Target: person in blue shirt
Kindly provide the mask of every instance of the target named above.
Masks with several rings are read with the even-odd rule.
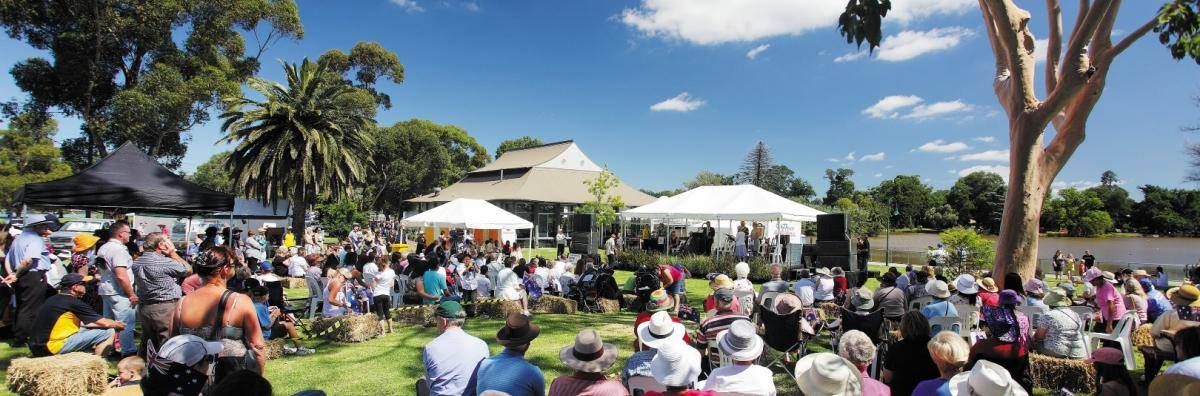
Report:
[[[525,355],[531,343],[540,333],[540,328],[530,323],[529,317],[518,313],[513,313],[508,316],[504,327],[499,330],[496,337],[504,349],[501,353],[483,360],[472,377],[475,394],[481,394],[486,391],[499,391],[511,395],[545,396],[545,380],[542,371],[536,366],[525,360]]]
[[[930,356],[938,368],[940,377],[921,381],[913,391],[912,396],[952,396],[950,379],[959,374],[967,362],[970,347],[958,334],[946,331],[939,333],[928,342],[927,347]]]
[[[448,287],[446,281],[446,276],[439,271],[440,266],[431,264],[426,264],[425,271],[422,276],[421,282],[417,282],[417,289],[418,293],[422,298],[424,304],[431,304],[438,303],[444,295]]]
[[[924,306],[921,310],[922,315],[931,320],[938,317],[948,316],[957,318],[958,314],[954,305],[947,301],[951,294],[949,290],[946,282],[939,280],[931,280],[926,283],[925,288],[926,292],[933,298],[933,302]],[[931,326],[931,337],[940,331],[957,331],[954,329],[944,329]]]
[[[12,287],[16,303],[15,320],[16,324],[11,343],[15,346],[24,346],[33,332],[32,326],[40,308],[46,300],[51,285],[47,284],[46,275],[57,258],[52,254],[44,239],[60,227],[57,217],[53,215],[32,214],[25,216],[23,230],[10,244],[3,268],[4,282]]]
[[[308,355],[314,353],[314,350],[303,347],[300,342],[300,338],[293,321],[284,316],[278,308],[268,306],[269,294],[268,287],[258,286],[251,289],[251,295],[262,331],[263,338],[269,340],[274,333],[275,338],[279,338],[286,334],[293,343],[293,347],[284,347],[283,354]]]

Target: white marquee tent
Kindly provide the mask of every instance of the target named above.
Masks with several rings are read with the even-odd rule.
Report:
[[[701,186],[680,194],[633,209],[621,212],[622,219],[661,219],[720,220],[770,221],[814,222],[817,216],[825,213],[775,194],[753,185],[736,185],[734,186]]]
[[[532,229],[534,224],[483,200],[464,198],[459,198],[403,220],[401,224],[406,227],[466,228],[471,229]]]

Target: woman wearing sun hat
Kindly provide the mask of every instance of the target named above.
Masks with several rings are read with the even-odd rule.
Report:
[[[803,394],[809,396],[821,395],[828,396],[856,396],[862,394],[862,380],[860,372],[853,363],[837,355],[830,353],[811,353],[800,359],[795,368],[795,381]]]
[[[1015,291],[1006,289],[999,293],[1000,308],[989,308],[985,307],[982,311],[984,321],[988,329],[988,337],[972,346],[967,367],[971,367],[980,360],[987,360],[1002,365],[1014,374],[1014,378],[1028,390],[1032,388],[1032,383],[1029,378],[1028,335],[1030,323],[1028,317],[1021,312],[1014,309],[1021,299]]]
[[[1124,300],[1115,287],[1115,274],[1107,271],[1102,271],[1097,267],[1092,267],[1085,272],[1084,280],[1095,287],[1095,301],[1099,309],[1101,321],[1096,324],[1096,330],[1111,333],[1116,321],[1120,319],[1127,311]]]
[[[627,361],[621,374],[622,382],[627,384],[628,379],[632,376],[653,376],[650,367],[651,362],[657,353],[657,347],[666,342],[677,340],[683,341],[686,334],[686,328],[681,324],[672,320],[669,312],[661,311],[655,313],[648,321],[635,327],[635,333],[637,346],[634,350],[636,351]]]
[[[1042,354],[1060,358],[1081,359],[1087,357],[1087,352],[1083,336],[1085,331],[1084,326],[1085,321],[1070,309],[1071,301],[1062,288],[1052,288],[1044,301],[1050,308],[1047,314],[1038,322],[1036,332],[1033,338],[1033,349]]]
[[[996,284],[994,279],[990,277],[985,277],[978,280],[977,285],[979,289],[978,298],[980,302],[979,306],[990,307],[995,307],[999,306],[999,289]]]
[[[707,378],[704,389],[719,392],[723,394],[730,394],[762,396],[776,396],[776,390],[773,383],[771,370],[765,367],[753,363],[762,353],[764,344],[763,340],[757,335],[755,326],[747,321],[736,321],[727,330],[722,332],[718,336],[718,349],[732,360],[732,364],[714,369]]]
[[[699,351],[677,339],[672,339],[662,343],[657,347],[658,352],[651,362],[651,371],[655,380],[666,388],[666,392],[646,391],[645,396],[716,396],[717,392],[692,390],[701,372],[701,357]]]
[[[954,396],[1027,396],[1028,392],[1011,375],[1005,368],[988,361],[981,361],[969,371],[961,373],[951,378],[949,382],[949,395]]]
[[[979,287],[974,276],[965,273],[960,275],[954,280],[955,291],[954,295],[950,297],[949,301],[953,304],[959,305],[959,304],[975,306],[977,307],[981,305],[978,297]]]
[[[665,289],[658,289],[651,293],[643,311],[637,315],[633,324],[635,336],[636,336],[640,325],[650,320],[653,315],[660,312],[665,312],[672,321],[676,323],[681,323],[681,320],[676,316],[670,314],[673,310],[674,304],[674,300]],[[635,339],[634,346],[635,351],[642,350]],[[691,338],[685,334],[685,341],[691,344]]]
[[[614,344],[604,342],[595,330],[589,328],[581,331],[577,334],[574,344],[564,347],[560,352],[560,359],[564,366],[574,370],[574,374],[561,376],[553,380],[548,393],[549,396],[628,396],[627,388],[620,382],[607,379],[605,373],[617,360],[617,350]]]
[[[73,245],[71,261],[71,272],[77,273],[81,275],[89,275],[90,264],[92,257],[88,251],[99,241],[99,237],[86,233],[77,233],[73,239]]]

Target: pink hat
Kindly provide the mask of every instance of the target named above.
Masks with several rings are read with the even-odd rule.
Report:
[[[1098,267],[1092,266],[1094,267],[1088,269],[1083,275],[1084,281],[1089,282],[1096,278],[1103,276],[1103,272]]]
[[[1086,361],[1090,364],[1096,362],[1112,365],[1123,365],[1124,357],[1121,351],[1115,348],[1109,347],[1104,347],[1098,349],[1092,353],[1092,356]]]

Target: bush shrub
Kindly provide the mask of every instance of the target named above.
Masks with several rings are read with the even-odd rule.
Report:
[[[679,263],[688,269],[693,278],[703,278],[710,273],[724,273],[734,278],[734,268],[737,262],[734,257],[724,256],[715,261],[711,256],[698,255],[672,256],[640,250],[628,250],[618,254],[618,264],[616,269],[627,270],[634,270],[640,267]],[[760,257],[753,257],[746,262],[750,265],[749,279],[754,282],[764,282],[770,280],[768,259]]]

